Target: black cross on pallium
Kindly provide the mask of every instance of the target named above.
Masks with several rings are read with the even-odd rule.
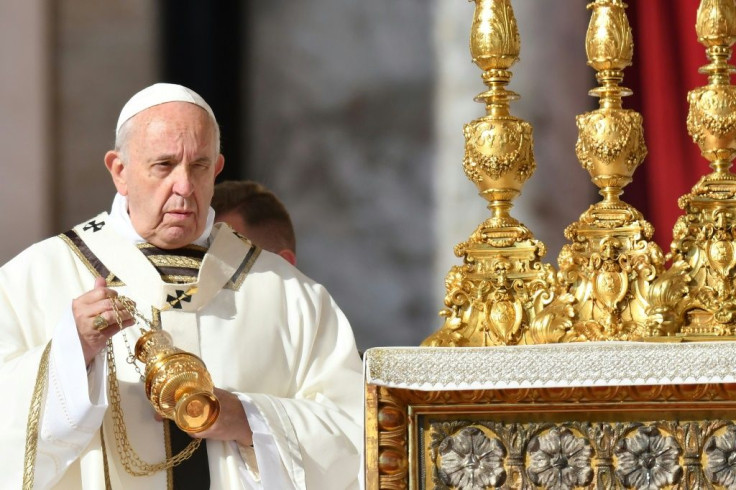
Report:
[[[105,225],[105,221],[102,221],[98,224],[96,220],[92,220],[86,224],[83,228],[84,231],[86,231],[90,229],[90,228],[95,232],[99,231]]]
[[[191,302],[192,295],[187,292],[179,290],[175,291],[176,296],[167,295],[167,301],[173,308],[178,309],[182,309],[182,302],[186,301],[187,302]]]

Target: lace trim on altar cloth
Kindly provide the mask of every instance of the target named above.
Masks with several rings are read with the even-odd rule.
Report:
[[[367,384],[427,391],[527,388],[720,383],[736,383],[736,342],[670,343],[618,342],[594,342],[521,346],[447,348],[443,347],[394,347],[372,348],[365,352],[365,380]]]

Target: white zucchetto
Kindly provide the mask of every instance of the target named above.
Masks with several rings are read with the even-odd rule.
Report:
[[[202,108],[208,112],[213,121],[217,121],[211,108],[203,98],[191,89],[178,84],[162,83],[157,83],[143,89],[131,97],[121,110],[116,127],[116,134],[119,133],[121,126],[129,119],[140,112],[154,106],[165,103],[178,101],[192,103]]]

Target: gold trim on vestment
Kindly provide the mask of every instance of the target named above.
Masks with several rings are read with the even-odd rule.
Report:
[[[100,276],[98,272],[91,264],[87,258],[72,241],[68,236],[62,233],[57,236],[65,241],[68,246],[92,274],[96,276]]]
[[[162,422],[164,434],[165,449],[166,459],[170,459],[172,456],[171,438],[169,421],[165,419]],[[167,490],[173,490],[173,467],[169,467],[166,472]]]
[[[26,438],[23,481],[23,490],[32,490],[34,485],[35,469],[39,431],[39,426],[41,411],[41,403],[44,391],[46,390],[51,341],[49,341],[44,350],[41,357],[38,370],[30,405],[26,433]]]
[[[91,263],[89,259],[68,236],[62,233],[57,236],[64,241],[83,264],[95,277],[101,277],[99,272]],[[115,281],[116,277],[111,270],[105,279],[107,286],[113,287],[124,286],[123,282],[119,280]]]
[[[199,270],[202,260],[200,259],[185,256],[175,255],[167,255],[164,254],[160,255],[147,255],[147,257],[152,264],[156,267],[168,267],[187,268],[195,270]]]
[[[196,281],[196,276],[176,275],[167,275],[161,274],[161,278],[165,283],[174,284],[187,284],[192,283]]]
[[[222,289],[232,289],[230,290],[238,291],[244,281],[246,276],[259,256],[262,249],[248,241],[247,239],[243,239],[247,244],[251,244],[251,249],[246,253],[246,258],[230,280],[226,284]]]
[[[106,490],[112,490],[112,488],[109,471],[109,465],[107,456],[107,452],[104,437],[104,424],[100,426],[100,436],[101,446],[103,461],[103,466],[105,485]]]
[[[200,245],[191,244],[184,247],[184,249],[189,250],[205,253],[208,251],[208,248]],[[138,249],[157,248],[160,250],[164,250],[147,242],[142,242],[135,245]]]

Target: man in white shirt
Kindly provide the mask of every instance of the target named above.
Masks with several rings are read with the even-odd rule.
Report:
[[[0,423],[5,437],[0,449],[0,468],[6,488],[111,489],[357,489],[362,428],[362,380],[360,362],[349,323],[326,291],[276,255],[261,250],[222,224],[213,227],[214,213],[210,207],[215,178],[225,163],[219,151],[219,130],[212,110],[199,95],[180,85],[156,84],[134,95],[122,109],[116,131],[116,147],[104,156],[118,193],[109,214],[105,212],[63,234],[30,247],[0,269],[0,388],[12,401]],[[141,383],[146,367],[134,359],[133,347],[143,331],[161,328],[170,334],[176,347],[202,358],[213,380],[221,412],[211,427],[187,437],[171,422],[156,415]],[[133,300],[136,310],[126,309],[122,296]],[[205,440],[199,447],[189,440]]]

